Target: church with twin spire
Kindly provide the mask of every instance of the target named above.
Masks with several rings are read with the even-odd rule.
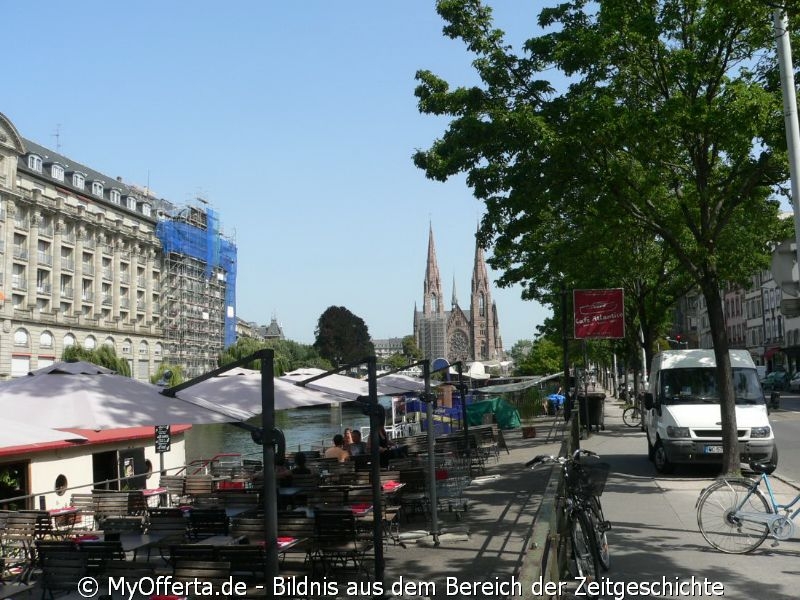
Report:
[[[446,358],[450,362],[493,361],[502,359],[504,355],[496,305],[492,300],[490,284],[482,248],[476,242],[471,287],[469,308],[465,310],[459,306],[454,281],[450,309],[446,310],[440,275],[436,257],[432,225],[429,230],[429,240],[424,285],[422,310],[415,304],[413,329],[416,342],[426,359]]]

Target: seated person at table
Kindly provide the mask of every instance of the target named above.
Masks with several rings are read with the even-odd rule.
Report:
[[[354,457],[355,456],[359,456],[367,454],[366,444],[362,440],[361,434],[360,430],[352,430],[352,442],[349,448],[350,455]]]
[[[388,465],[390,459],[403,458],[408,456],[408,446],[404,445],[398,445],[392,440],[390,440],[384,426],[382,424],[378,430],[379,443],[380,449],[380,459],[381,467],[386,468]]]
[[[338,462],[344,462],[349,460],[350,456],[349,452],[343,448],[344,440],[342,434],[336,434],[333,438],[334,445],[326,450],[324,454],[324,458],[334,458],[338,459]]]
[[[295,464],[291,471],[292,475],[310,475],[311,471],[306,464],[306,455],[302,452],[298,452],[294,458]]]

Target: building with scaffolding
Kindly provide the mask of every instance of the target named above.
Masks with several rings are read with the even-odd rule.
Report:
[[[221,233],[218,215],[201,200],[198,205],[170,211],[165,205],[155,233],[162,245],[162,301],[164,305],[164,338],[170,362],[181,365],[187,377],[194,377],[217,367],[217,359],[222,350],[236,341],[236,322],[235,299],[237,250],[234,241]]]

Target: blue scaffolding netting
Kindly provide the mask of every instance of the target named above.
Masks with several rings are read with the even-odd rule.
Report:
[[[235,323],[235,301],[237,250],[235,244],[221,235],[219,229],[219,218],[215,211],[207,209],[197,213],[205,218],[206,227],[200,227],[193,223],[183,220],[166,220],[158,222],[155,233],[161,242],[165,254],[172,253],[185,255],[205,262],[205,279],[210,279],[215,268],[220,268],[226,273],[224,334],[224,344],[226,348],[236,341]]]

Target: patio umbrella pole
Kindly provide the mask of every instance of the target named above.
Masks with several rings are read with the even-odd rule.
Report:
[[[422,362],[425,385],[425,393],[427,428],[428,472],[429,481],[428,482],[429,488],[431,519],[431,533],[435,546],[439,546],[438,502],[436,484],[435,443],[435,429],[433,417],[434,413],[434,403],[431,391],[431,382],[430,363],[427,359]]]
[[[471,449],[467,411],[467,400],[466,395],[467,387],[463,379],[463,363],[459,360],[456,364],[458,375],[458,388],[461,399],[465,445],[467,456],[470,466],[470,474],[471,472]]]
[[[377,357],[371,356],[366,359],[368,374],[368,395],[370,414],[370,437],[372,480],[373,510],[373,542],[375,557],[375,582],[383,586],[385,565],[383,547],[383,521],[380,448],[379,428],[384,425],[383,411],[378,403],[377,384]],[[384,598],[383,593],[375,597]]]
[[[266,572],[268,589],[274,589],[274,581],[278,574],[277,519],[277,483],[275,478],[274,428],[275,424],[274,405],[274,376],[273,351],[265,348],[261,363],[262,426],[264,433],[264,443],[262,447],[264,482],[264,491],[263,504],[266,538]]]

